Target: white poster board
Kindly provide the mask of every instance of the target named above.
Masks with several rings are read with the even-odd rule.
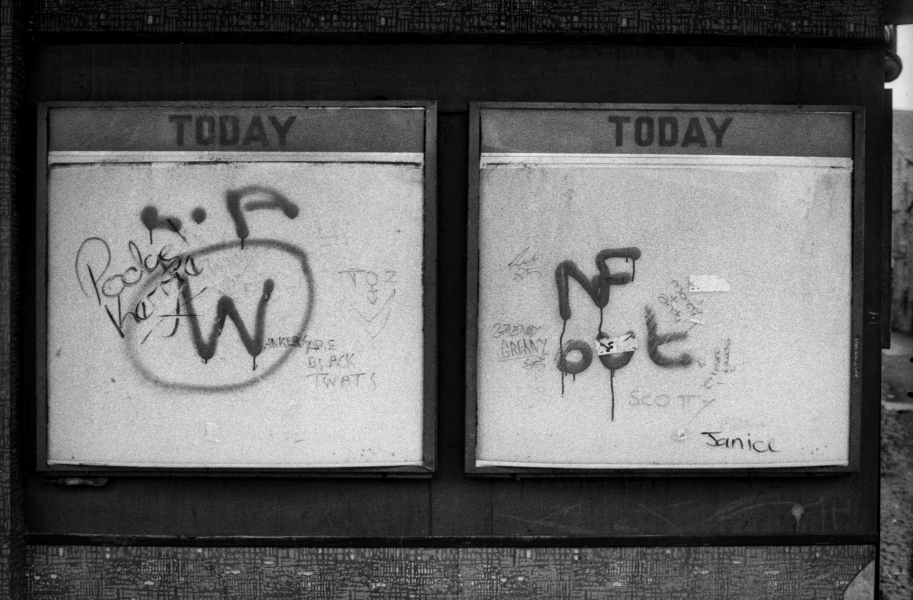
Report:
[[[423,307],[426,107],[222,106],[217,107],[109,108],[50,108],[48,116],[47,228],[47,464],[72,465],[169,468],[320,469],[427,466]],[[111,139],[86,139],[87,123]]]
[[[534,468],[559,470],[698,469],[847,466],[850,458],[853,220],[852,114],[696,110],[500,108],[481,107],[478,164],[478,288],[474,419],[477,425],[472,468]],[[830,126],[837,137],[815,145],[770,141],[768,134]],[[765,133],[764,120],[777,122]]]

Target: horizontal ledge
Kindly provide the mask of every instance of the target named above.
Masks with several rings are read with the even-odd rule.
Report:
[[[696,471],[713,471],[729,469],[751,469],[761,471],[768,469],[799,468],[846,467],[850,465],[848,460],[805,462],[763,463],[717,463],[680,465],[660,463],[654,464],[649,463],[641,464],[616,464],[584,463],[578,464],[510,461],[486,460],[476,460],[475,466],[479,468],[494,467],[510,468],[511,467],[537,469],[565,469],[572,473],[576,470],[613,470],[648,471],[652,469],[672,470],[681,471],[683,474]],[[523,472],[525,476],[536,475],[535,471]]]
[[[344,471],[351,469],[380,469],[404,467],[423,467],[424,463],[420,461],[410,461],[334,463],[287,464],[207,463],[137,462],[86,461],[72,460],[60,460],[48,459],[46,463],[50,466],[68,466],[85,467],[89,470],[94,467],[119,468],[167,469],[171,470],[190,469],[242,469],[263,471],[266,475],[271,471],[276,471],[322,469],[337,469]]]
[[[758,167],[784,166],[797,167],[852,169],[853,159],[841,157],[808,157],[786,156],[657,154],[601,154],[567,153],[486,153],[481,153],[480,164],[481,168],[506,167],[518,167],[532,165],[545,167],[588,166],[611,166],[615,165],[632,167],[643,166],[647,167],[656,166],[725,166]]]
[[[424,165],[424,155],[420,152],[274,152],[252,151],[52,151],[47,154],[49,165],[66,164],[146,163],[265,162],[319,163],[384,163]]]
[[[796,48],[823,48],[884,50],[884,36],[879,28],[847,34],[845,28],[839,36],[836,32],[821,33],[802,29],[772,28],[763,32],[748,34],[736,30],[718,31],[699,30],[689,31],[653,30],[649,31],[587,30],[577,26],[559,31],[529,29],[508,31],[498,27],[468,29],[455,27],[447,30],[417,29],[398,31],[365,28],[357,31],[350,31],[324,26],[318,29],[294,28],[263,28],[253,31],[234,26],[200,24],[167,28],[140,23],[115,29],[108,23],[83,23],[76,27],[61,25],[42,16],[35,19],[29,30],[35,42],[42,44],[166,42],[195,43],[255,42],[267,44],[366,44],[383,45],[406,44],[439,44],[462,45],[494,44],[509,45],[532,44],[562,46],[598,45],[612,46],[663,45],[713,47],[782,48],[792,50]]]
[[[879,543],[879,536],[874,534],[814,535],[751,535],[631,536],[608,537],[604,536],[382,536],[375,537],[329,536],[192,536],[25,533],[25,544],[32,545],[202,547],[234,547],[411,548],[535,548],[575,548],[673,547],[806,546],[829,545],[866,545]]]

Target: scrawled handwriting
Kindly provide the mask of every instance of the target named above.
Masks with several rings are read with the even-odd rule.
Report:
[[[685,322],[687,321],[696,324],[703,324],[703,310],[700,305],[699,300],[697,303],[691,299],[686,291],[677,280],[672,280],[671,284],[672,290],[670,293],[657,295],[657,299],[662,305],[666,307],[667,311],[674,319],[676,323]]]
[[[342,373],[320,372],[318,373],[309,373],[304,376],[306,385],[312,389],[325,390],[366,387],[372,391],[377,389],[377,372],[352,372]]]
[[[313,339],[306,335],[303,336],[289,336],[271,337],[267,338],[264,344],[264,349],[301,348],[307,355],[313,352],[328,351],[336,351],[336,339],[323,339],[319,338]]]
[[[504,361],[522,359],[533,356],[545,358],[548,338],[538,338],[500,339],[500,353],[499,360]]]
[[[503,337],[534,337],[543,327],[539,325],[512,323],[495,323],[492,327],[492,337],[496,339]]]
[[[539,257],[530,251],[530,247],[527,247],[522,250],[508,263],[507,267],[512,275],[512,280],[520,282],[532,278],[541,279],[542,274],[538,267]]]
[[[714,349],[713,364],[712,369],[708,377],[702,382],[702,386],[708,389],[723,382],[720,381],[721,376],[735,371],[737,369],[730,364],[731,344],[731,339],[727,338],[724,345],[722,347]]]
[[[307,356],[307,367],[313,369],[325,370],[340,369],[348,369],[357,368],[354,360],[355,356],[355,352],[346,352],[348,353],[331,354],[327,356]]]
[[[357,316],[356,322],[365,330],[372,339],[377,337],[384,329],[390,317],[393,307],[393,302],[397,290],[395,286],[399,283],[396,270],[390,269],[383,269],[375,270],[359,268],[350,268],[338,272],[339,275],[344,276],[349,280],[354,296],[353,300],[350,304],[350,308]]]
[[[396,270],[385,270],[379,273],[375,271],[355,268],[339,271],[339,274],[348,275],[353,286],[361,292],[363,292],[366,300],[372,305],[377,304],[381,293],[379,288],[386,284],[394,284],[398,283],[397,274]]]
[[[545,367],[545,356],[533,357],[531,356],[524,359],[524,360],[521,364],[524,369],[531,372],[544,371]]]
[[[765,453],[770,452],[775,453],[781,451],[774,447],[775,438],[766,439],[756,437],[753,440],[750,433],[745,435],[733,436],[729,434],[724,435],[723,431],[702,431],[701,434],[705,437],[706,445],[715,448],[722,448],[730,450],[741,450],[759,453]]]
[[[190,279],[203,273],[193,255],[188,253],[171,254],[173,248],[168,244],[154,253],[145,253],[131,240],[126,247],[131,265],[120,272],[108,275],[112,257],[110,246],[103,238],[91,237],[83,241],[75,255],[75,269],[78,283],[85,296],[90,296],[89,285],[99,306],[104,309],[110,321],[121,338],[125,337],[124,328],[128,322],[141,323],[152,317],[167,313],[172,305],[178,314],[184,302],[178,295]],[[156,281],[134,306],[125,307],[124,293],[131,288],[151,279]]]
[[[169,241],[151,249],[142,249],[142,239],[128,241],[122,253],[115,257],[110,244],[103,237],[93,236],[85,239],[76,251],[73,263],[78,284],[83,294],[102,310],[119,338],[126,341],[125,351],[134,367],[149,381],[171,388],[214,392],[236,389],[262,381],[284,363],[294,340],[300,343],[310,318],[313,296],[313,281],[305,252],[288,243],[267,239],[248,240],[250,230],[245,214],[256,210],[278,210],[290,219],[298,215],[298,206],[277,191],[265,186],[249,186],[225,193],[227,234],[232,221],[239,241],[193,247],[183,233],[188,222],[195,238],[199,233],[197,226],[214,223],[202,207],[195,207],[186,221],[174,215],[163,215],[155,204],[146,205],[139,213],[139,222],[148,232],[150,245],[156,242],[153,232],[160,230],[175,235]],[[220,344],[229,340],[223,334],[228,323],[235,329],[237,341],[251,358],[252,370],[258,371],[258,358],[265,348],[284,347],[284,351],[255,375],[246,377],[238,371],[237,381],[214,383],[211,377],[182,374],[180,381],[160,365],[162,354],[143,349],[153,346],[170,353],[187,351],[178,339],[188,341],[193,353],[205,366],[217,355]],[[265,338],[273,297],[280,290],[291,303],[283,318],[295,313],[293,336],[283,342]],[[266,272],[231,274],[231,253],[245,252],[245,245],[260,256]],[[286,261],[286,267],[274,276],[268,272],[274,260]],[[220,291],[219,277],[228,277],[234,291],[227,293]],[[238,302],[255,305],[253,314],[242,316]],[[205,265],[219,263],[223,268],[217,272],[207,272]],[[212,312],[204,314],[198,310],[201,305],[213,306]],[[300,268],[288,270],[287,265],[296,265]]]
[[[716,401],[716,397],[694,394],[658,393],[634,389],[629,394],[629,405],[635,407],[672,408],[687,412],[696,410],[700,411]]]

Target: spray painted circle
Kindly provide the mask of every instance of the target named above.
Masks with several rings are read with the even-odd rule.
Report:
[[[593,352],[589,345],[585,342],[581,340],[569,340],[563,345],[558,364],[559,370],[570,375],[575,375],[580,373],[587,369],[592,362]],[[580,360],[572,361],[568,359],[569,353],[577,351],[581,354]]]
[[[151,335],[149,328],[129,327],[124,332],[128,357],[133,367],[149,382],[173,390],[209,393],[221,393],[243,389],[265,381],[286,363],[296,345],[288,344],[274,349],[264,358],[259,357],[263,346],[253,349],[254,342],[262,343],[265,328],[286,340],[303,340],[311,317],[315,295],[313,278],[306,255],[300,248],[289,243],[266,239],[249,239],[209,245],[183,255],[184,260],[191,260],[200,265],[200,274],[186,279],[181,286],[184,299],[171,297],[177,308],[173,313],[155,316],[159,319],[174,319],[174,332],[169,335]],[[132,306],[146,298],[166,299],[164,295],[154,296],[166,277],[174,278],[174,273],[157,273],[155,277],[150,277],[131,299]],[[208,342],[202,339],[200,322],[208,323],[211,328]],[[257,335],[251,335],[246,326],[255,323]],[[201,302],[197,297],[209,291],[208,302]],[[203,306],[215,307],[215,312],[204,312]],[[236,331],[231,332],[226,319],[230,319]],[[235,309],[236,299],[242,305]]]

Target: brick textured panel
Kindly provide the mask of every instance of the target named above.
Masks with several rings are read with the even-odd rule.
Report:
[[[190,33],[344,33],[497,34],[580,34],[586,35],[653,34],[693,34],[851,38],[878,38],[883,35],[881,2],[874,0],[755,0],[726,1],[694,0],[453,0],[336,0],[204,0],[193,2],[178,0],[35,0],[34,30],[45,33],[119,32],[159,34]]]
[[[18,318],[18,257],[14,250],[18,247],[17,180],[17,146],[20,127],[15,117],[20,106],[25,80],[24,58],[22,44],[25,16],[22,0],[0,0],[0,532],[0,597],[21,598],[24,570],[24,532],[23,491],[18,436],[19,424],[16,395],[18,387],[19,357],[15,328]]]
[[[726,547],[574,548],[355,549],[111,547],[30,545],[26,554],[29,598],[162,598],[215,599],[250,598],[344,600],[407,599],[463,600],[526,599],[568,599],[637,598],[660,600],[693,598],[842,599],[848,586],[875,557],[875,546]]]

